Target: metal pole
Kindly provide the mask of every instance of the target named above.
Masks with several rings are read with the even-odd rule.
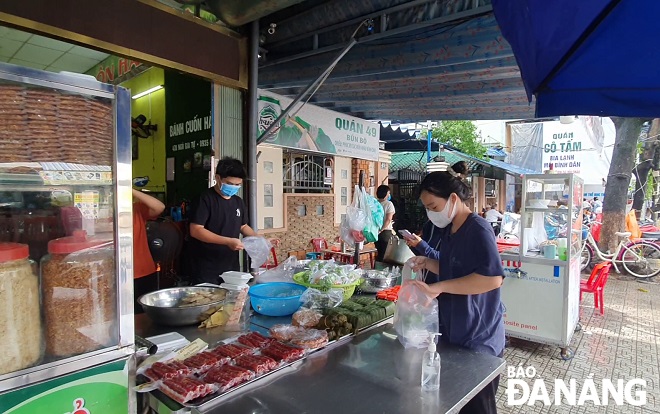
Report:
[[[355,267],[359,267],[360,261],[359,262],[360,254],[360,243],[356,242],[354,248],[354,258],[353,263],[357,266]],[[364,176],[365,174],[363,170],[360,170],[359,177],[359,181],[358,185],[360,189],[361,191],[364,185]],[[367,206],[362,206],[360,207],[364,208]]]
[[[293,108],[296,105],[328,74],[331,72],[337,62],[343,58],[357,42],[353,37],[350,41],[334,60],[330,64],[327,69],[295,98],[291,103],[281,114],[263,133],[256,141],[257,145],[262,143],[281,122]],[[256,105],[256,97],[255,99],[255,107]],[[255,119],[255,127],[257,123]],[[258,39],[257,41],[257,48],[258,46]]]
[[[259,20],[252,22],[251,28],[248,90],[248,177],[253,180],[257,179],[257,154],[258,122],[258,92],[257,88],[258,84],[258,64],[259,42]],[[249,219],[250,225],[255,231],[258,229],[257,216],[257,183],[251,180],[248,187],[248,199]]]
[[[432,142],[432,138],[431,121],[429,120],[427,126],[428,124],[427,137],[427,171],[428,169],[428,165],[431,161]]]

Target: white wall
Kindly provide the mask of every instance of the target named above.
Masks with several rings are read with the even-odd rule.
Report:
[[[352,163],[350,158],[338,157],[334,157],[334,171],[333,184],[335,199],[335,223],[338,224],[341,222],[341,215],[346,213],[346,208],[351,202],[353,189],[351,185],[352,175]],[[342,204],[342,188],[345,188],[346,196],[345,204]]]
[[[256,150],[261,153],[258,160],[257,169],[257,205],[258,229],[261,230],[265,229],[264,222],[265,217],[273,217],[273,229],[284,228],[284,216],[286,213],[284,209],[283,172],[283,154],[281,148],[271,147],[260,145]],[[273,203],[272,207],[265,207],[265,185],[272,186],[272,193]]]

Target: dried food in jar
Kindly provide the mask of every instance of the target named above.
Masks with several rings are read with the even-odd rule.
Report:
[[[29,367],[39,362],[42,356],[43,347],[42,340],[42,327],[40,315],[38,278],[28,257],[29,251],[27,245],[15,243],[0,243],[0,335],[3,339],[3,349],[0,353],[0,374],[5,374]]]
[[[87,238],[84,232],[74,232],[73,236],[52,240],[48,246],[49,254],[42,259],[41,279],[46,341],[46,354],[53,357],[65,357],[88,352],[116,344],[117,327],[116,290],[115,266],[113,249],[107,243]]]

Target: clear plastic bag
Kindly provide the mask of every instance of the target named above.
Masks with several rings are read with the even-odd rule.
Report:
[[[429,334],[438,332],[439,328],[439,321],[438,302],[436,298],[429,298],[422,290],[415,286],[405,282],[413,279],[411,267],[407,263],[403,270],[403,284],[400,290],[396,307],[393,324],[399,340],[405,348],[426,348],[429,343]]]
[[[249,237],[244,237],[242,241],[245,249],[251,259],[251,269],[257,269],[263,265],[268,260],[272,246],[268,240],[262,237],[254,236],[247,236]]]
[[[342,303],[343,299],[343,289],[330,289],[326,292],[321,292],[320,290],[312,288],[308,288],[302,295],[300,299],[303,308],[312,309],[322,309],[335,307]]]
[[[256,277],[256,283],[258,284],[274,282],[292,282],[292,278],[297,264],[297,260],[295,256],[291,256],[283,262],[279,264],[276,268],[268,270]]]

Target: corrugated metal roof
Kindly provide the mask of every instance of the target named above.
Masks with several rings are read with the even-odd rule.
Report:
[[[374,39],[357,45],[337,64],[331,75],[310,101],[317,105],[366,119],[388,119],[403,122],[450,119],[521,119],[534,117],[534,105],[528,103],[518,67],[511,48],[503,38],[490,8],[490,0],[465,1],[447,0],[426,1],[380,0],[361,2],[350,0],[315,1],[306,2],[262,20],[265,29],[273,20],[278,24],[274,36],[265,35],[263,47],[267,52],[259,72],[259,87],[290,97],[295,96],[324,71],[366,15],[373,20],[371,33],[363,29],[357,36],[360,41]],[[397,10],[408,5],[416,5],[411,9]]]
[[[457,151],[431,151],[431,158],[433,159],[438,156],[444,156],[445,160],[448,164],[452,165],[460,161],[465,161],[468,165],[469,170],[475,170],[478,165],[489,166],[501,170],[510,175],[515,175],[534,174],[536,172],[500,161],[491,159],[479,159]],[[425,172],[427,165],[427,152],[397,152],[399,153],[392,153],[390,171],[403,170],[409,170]]]

